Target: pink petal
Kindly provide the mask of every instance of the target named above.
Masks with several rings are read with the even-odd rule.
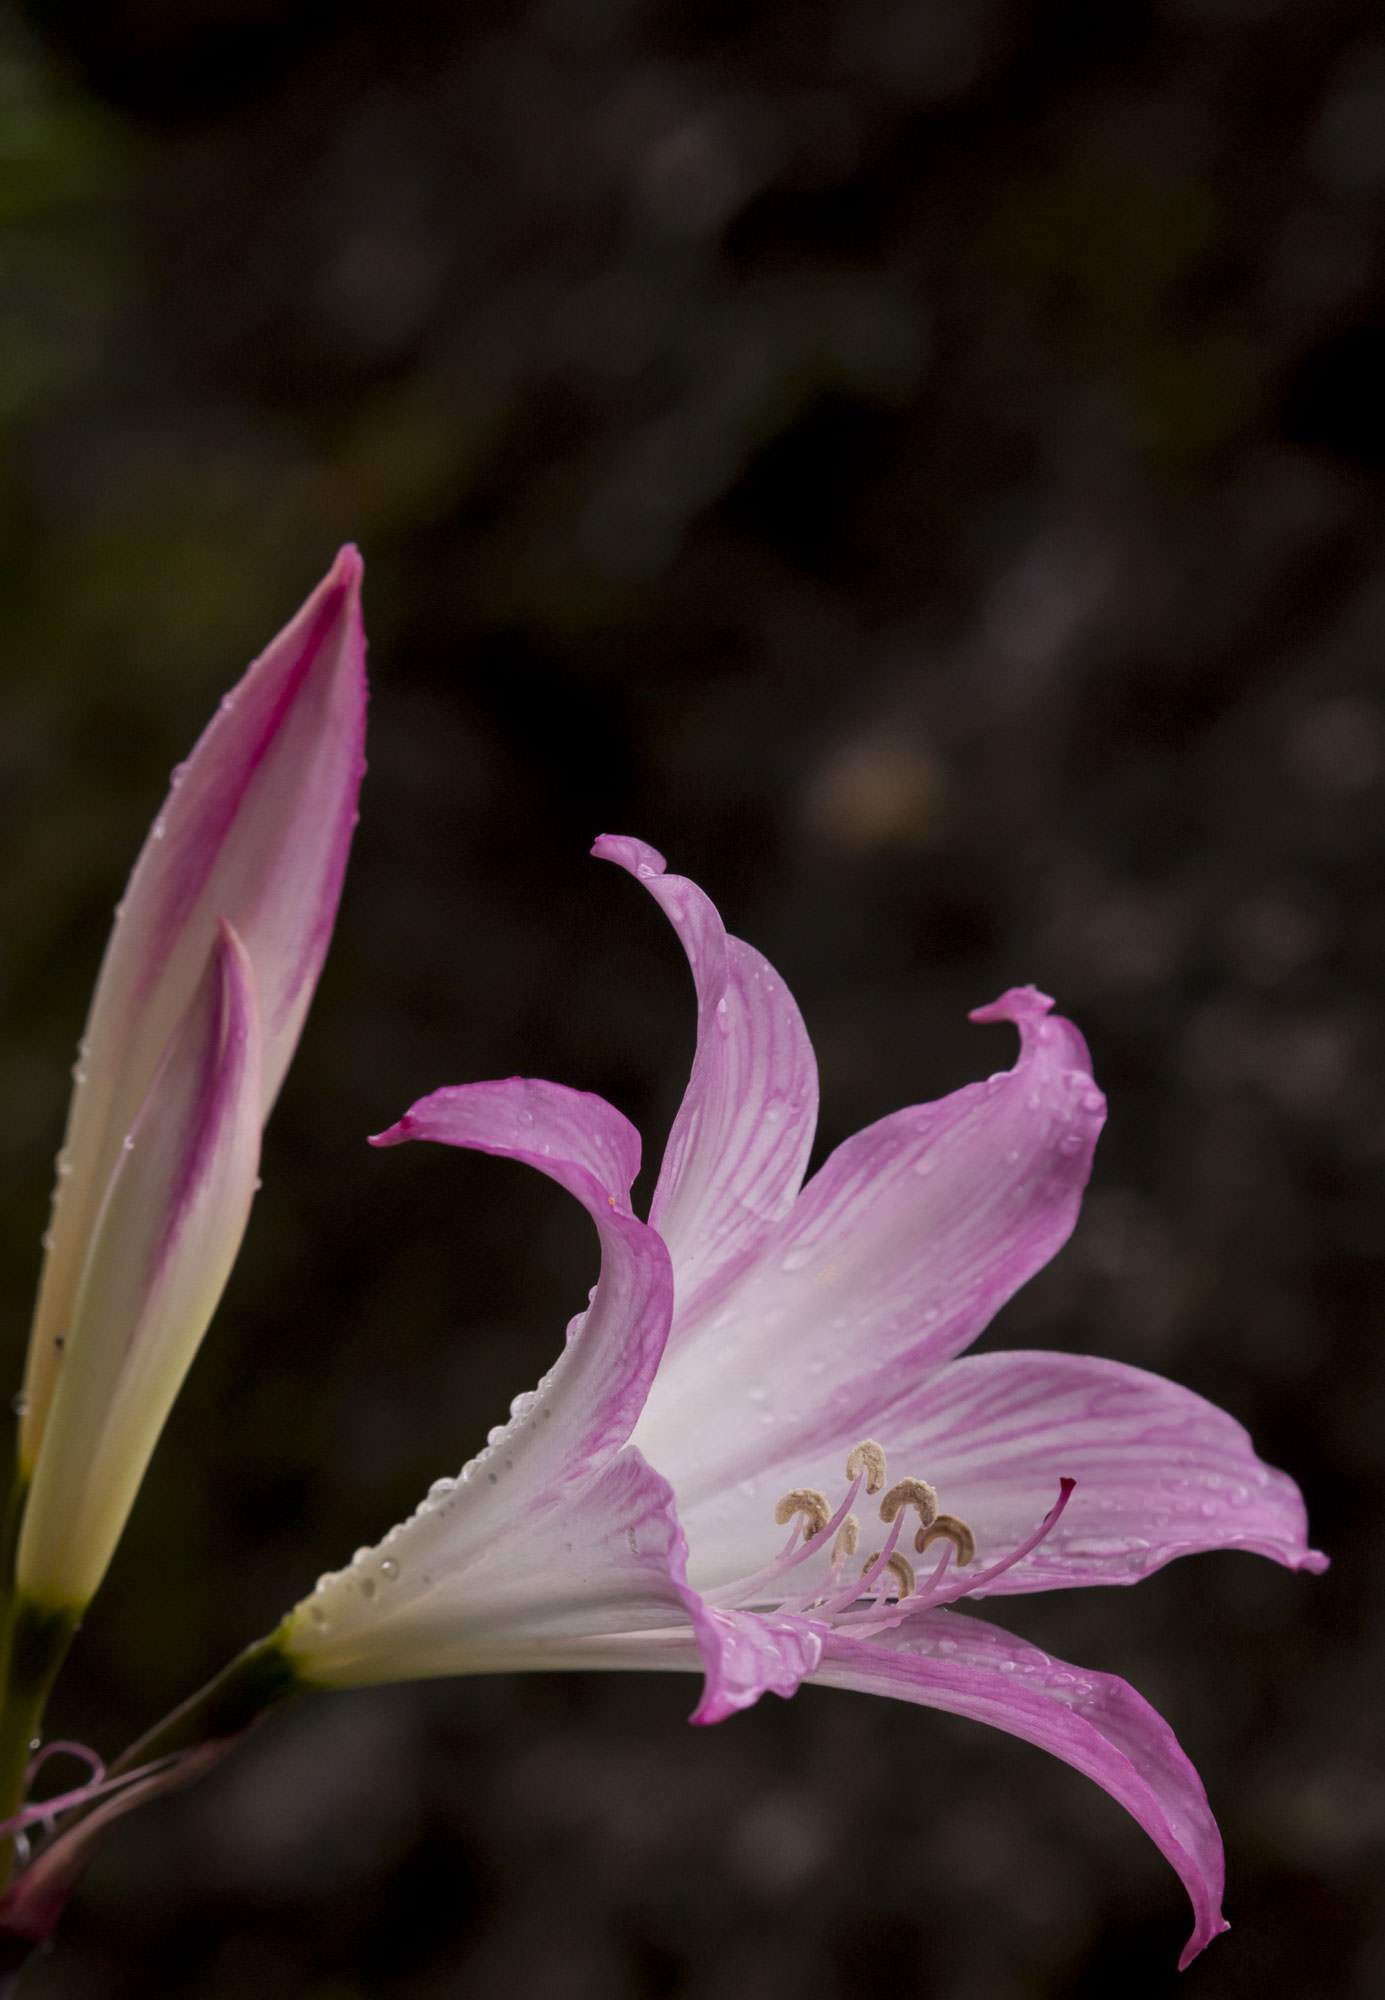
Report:
[[[758,1265],[709,1324],[668,1354],[634,1440],[673,1480],[693,1548],[695,1580],[702,1581],[704,1556],[729,1576],[759,1551],[736,1546],[747,1516],[768,1522],[776,1493],[804,1482],[810,1465],[839,1464],[856,1439],[871,1433],[889,1445],[899,1398],[978,1336],[1002,1304],[1056,1253],[1074,1226],[1105,1111],[1079,1034],[1063,1019],[1046,1019],[1050,1001],[1026,988],[1011,993],[976,1017],[1014,1020],[1023,1045],[1017,1067],[932,1104],[895,1113],[848,1140],[827,1160],[761,1253]]]
[[[1227,1925],[1220,1912],[1225,1870],[1222,1843],[1201,1782],[1167,1723],[1124,1680],[1070,1666],[980,1620],[942,1611],[921,1616],[900,1630],[871,1641],[854,1641],[835,1634],[828,1639],[815,1679],[828,1685],[891,1696],[986,1722],[1049,1751],[1093,1779],[1138,1821],[1181,1877],[1193,1906],[1196,1923],[1178,1964],[1182,1970]]]
[[[583,1663],[591,1641],[658,1628],[687,1628],[681,1589],[683,1544],[669,1488],[634,1451],[622,1451],[585,1483],[541,1492],[520,1505],[498,1505],[483,1476],[427,1502],[373,1551],[362,1551],[348,1568],[324,1579],[289,1619],[288,1649],[301,1676],[323,1685],[362,1685],[380,1681]],[[478,1512],[486,1517],[487,1534],[474,1533]]]
[[[697,998],[697,1042],[691,1077],[670,1135],[650,1211],[650,1221],[662,1234],[673,1258],[676,1298],[675,1344],[708,1317],[792,1204],[803,1178],[816,1120],[818,1090],[814,1056],[798,1008],[779,975],[755,949],[726,933],[714,905],[691,880],[666,873],[664,859],[654,849],[629,837],[602,835],[592,853],[617,863],[643,883],[677,930],[693,974]]]
[[[1136,1581],[1179,1555],[1228,1546],[1262,1554],[1295,1569],[1322,1570],[1327,1559],[1307,1546],[1305,1505],[1293,1481],[1260,1461],[1244,1428],[1221,1409],[1172,1381],[1115,1361],[1059,1353],[1004,1352],[964,1357],[922,1382],[898,1403],[889,1419],[898,1464],[934,1483],[948,1512],[963,1518],[976,1535],[978,1568],[1016,1545],[1043,1514],[1060,1475],[1077,1481],[1072,1500],[1053,1533],[993,1586],[1000,1593]]]
[[[525,1162],[558,1183],[582,1203],[594,1221],[601,1244],[601,1273],[587,1309],[550,1374],[494,1442],[471,1484],[459,1551],[494,1534],[497,1522],[539,1498],[587,1479],[627,1442],[663,1351],[672,1309],[672,1280],[667,1252],[658,1234],[629,1210],[630,1189],[639,1165],[639,1137],[630,1123],[599,1097],[547,1082],[516,1078],[439,1090],[415,1104],[395,1126],[371,1142],[384,1147],[419,1138]]]
[[[820,1658],[821,1636],[802,1620],[713,1611],[685,1583],[686,1548],[670,1487],[635,1450],[624,1450],[583,1485],[549,1489],[520,1506],[489,1507],[489,1535],[473,1534],[471,1489],[430,1501],[374,1550],[360,1553],[349,1568],[325,1579],[290,1616],[285,1644],[302,1679],[338,1687],[463,1673],[570,1667],[629,1669],[704,1668],[705,1688],[694,1721],[715,1721],[749,1704],[767,1689],[790,1695]]]
[[[261,1126],[261,1044],[253,974],[244,948],[229,925],[223,925],[213,953],[124,1143],[90,1241],[64,1346],[52,1354],[56,1386],[24,1518],[18,1566],[23,1593],[49,1609],[83,1606],[96,1590],[123,1527],[161,1428],[226,1283],[244,1232],[256,1182]]]
[[[318,977],[335,916],[364,766],[365,648],[360,606],[361,558],[347,547],[312,596],[228,695],[179,773],[139,857],[107,947],[80,1054],[47,1257],[31,1343],[20,1460],[27,1471],[37,1453],[52,1391],[54,1341],[67,1335],[81,1260],[120,1149],[166,1045],[199,982],[221,918],[234,924],[254,968],[263,1026],[262,1113],[272,1104],[293,1051]]]

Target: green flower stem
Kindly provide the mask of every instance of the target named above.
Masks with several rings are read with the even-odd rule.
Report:
[[[280,1629],[248,1647],[208,1683],[133,1744],[109,1768],[113,1777],[172,1754],[240,1736],[273,1705],[304,1690],[296,1668],[283,1649]]]
[[[3,1697],[0,1701],[0,1820],[10,1817],[23,1803],[25,1775],[51,1688],[80,1620],[80,1613],[66,1609],[53,1611],[16,1596],[5,1638],[3,1665]],[[0,1887],[7,1882],[14,1866],[14,1840],[0,1841]]]

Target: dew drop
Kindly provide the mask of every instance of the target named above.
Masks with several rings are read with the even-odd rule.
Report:
[[[637,863],[637,876],[642,879],[653,879],[656,872],[652,865],[644,861]]]
[[[1075,1132],[1069,1132],[1063,1136],[1059,1143],[1059,1149],[1063,1154],[1071,1156],[1076,1154],[1082,1150],[1085,1142],[1082,1136]]]
[[[18,1418],[22,1418],[27,1414],[28,1406],[28,1399],[22,1390],[12,1396],[10,1405],[12,1413]]]
[[[446,1497],[454,1491],[456,1483],[454,1478],[444,1476],[437,1479],[430,1485],[428,1497],[435,1501]]]
[[[161,841],[165,838],[166,829],[163,821],[160,819],[155,821],[151,830],[151,837],[157,841]]]
[[[399,1574],[399,1565],[395,1559],[388,1557],[383,1557],[380,1562],[379,1567],[381,1575],[387,1580],[396,1580]]]
[[[128,1153],[134,1151],[135,1142],[132,1135],[127,1134],[122,1142],[123,1150]]]

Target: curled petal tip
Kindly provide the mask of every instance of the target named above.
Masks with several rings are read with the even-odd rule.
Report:
[[[1208,1945],[1231,1928],[1230,1923],[1218,1912],[1217,1916],[1198,1926],[1181,1952],[1177,1967],[1180,1972],[1185,1971]]]
[[[590,851],[594,857],[614,862],[631,873],[647,879],[664,875],[667,866],[664,856],[656,849],[635,837],[603,833],[594,843]]]
[[[386,1148],[408,1141],[414,1134],[415,1119],[412,1111],[405,1113],[396,1123],[378,1133],[368,1137],[368,1145],[378,1148]]]
[[[1013,1022],[1022,1029],[1043,1019],[1054,1008],[1054,1000],[1032,985],[1011,988],[992,1002],[972,1010],[968,1017],[973,1023],[982,1024]]]

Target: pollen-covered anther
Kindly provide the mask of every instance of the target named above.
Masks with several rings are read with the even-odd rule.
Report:
[[[896,1482],[885,1494],[880,1504],[880,1518],[887,1523],[893,1522],[904,1507],[912,1506],[918,1511],[921,1529],[928,1529],[939,1516],[937,1493],[929,1483],[921,1479],[910,1477]]]
[[[931,1524],[920,1528],[915,1535],[915,1550],[921,1555],[933,1543],[944,1540],[951,1542],[955,1551],[957,1567],[966,1566],[975,1556],[975,1538],[967,1524],[958,1517],[948,1514],[938,1514]]]
[[[848,1514],[842,1523],[833,1543],[831,1554],[832,1563],[836,1564],[855,1554],[859,1545],[860,1528],[858,1518],[853,1514]]]
[[[846,1463],[846,1478],[853,1481],[864,1474],[866,1491],[870,1494],[876,1493],[884,1486],[886,1477],[886,1456],[883,1448],[874,1440],[866,1439],[857,1444],[849,1453]]]
[[[792,1489],[783,1495],[776,1504],[774,1516],[777,1525],[786,1525],[796,1516],[803,1516],[805,1538],[819,1534],[827,1526],[832,1511],[825,1496],[818,1489]]]
[[[916,1582],[913,1567],[903,1555],[896,1551],[889,1557],[875,1586],[877,1590],[883,1589],[885,1594],[902,1599],[914,1594]],[[880,1560],[880,1551],[866,1558],[862,1571],[867,1576]],[[892,1591],[885,1583],[885,1573],[891,1573],[899,1587]]]

